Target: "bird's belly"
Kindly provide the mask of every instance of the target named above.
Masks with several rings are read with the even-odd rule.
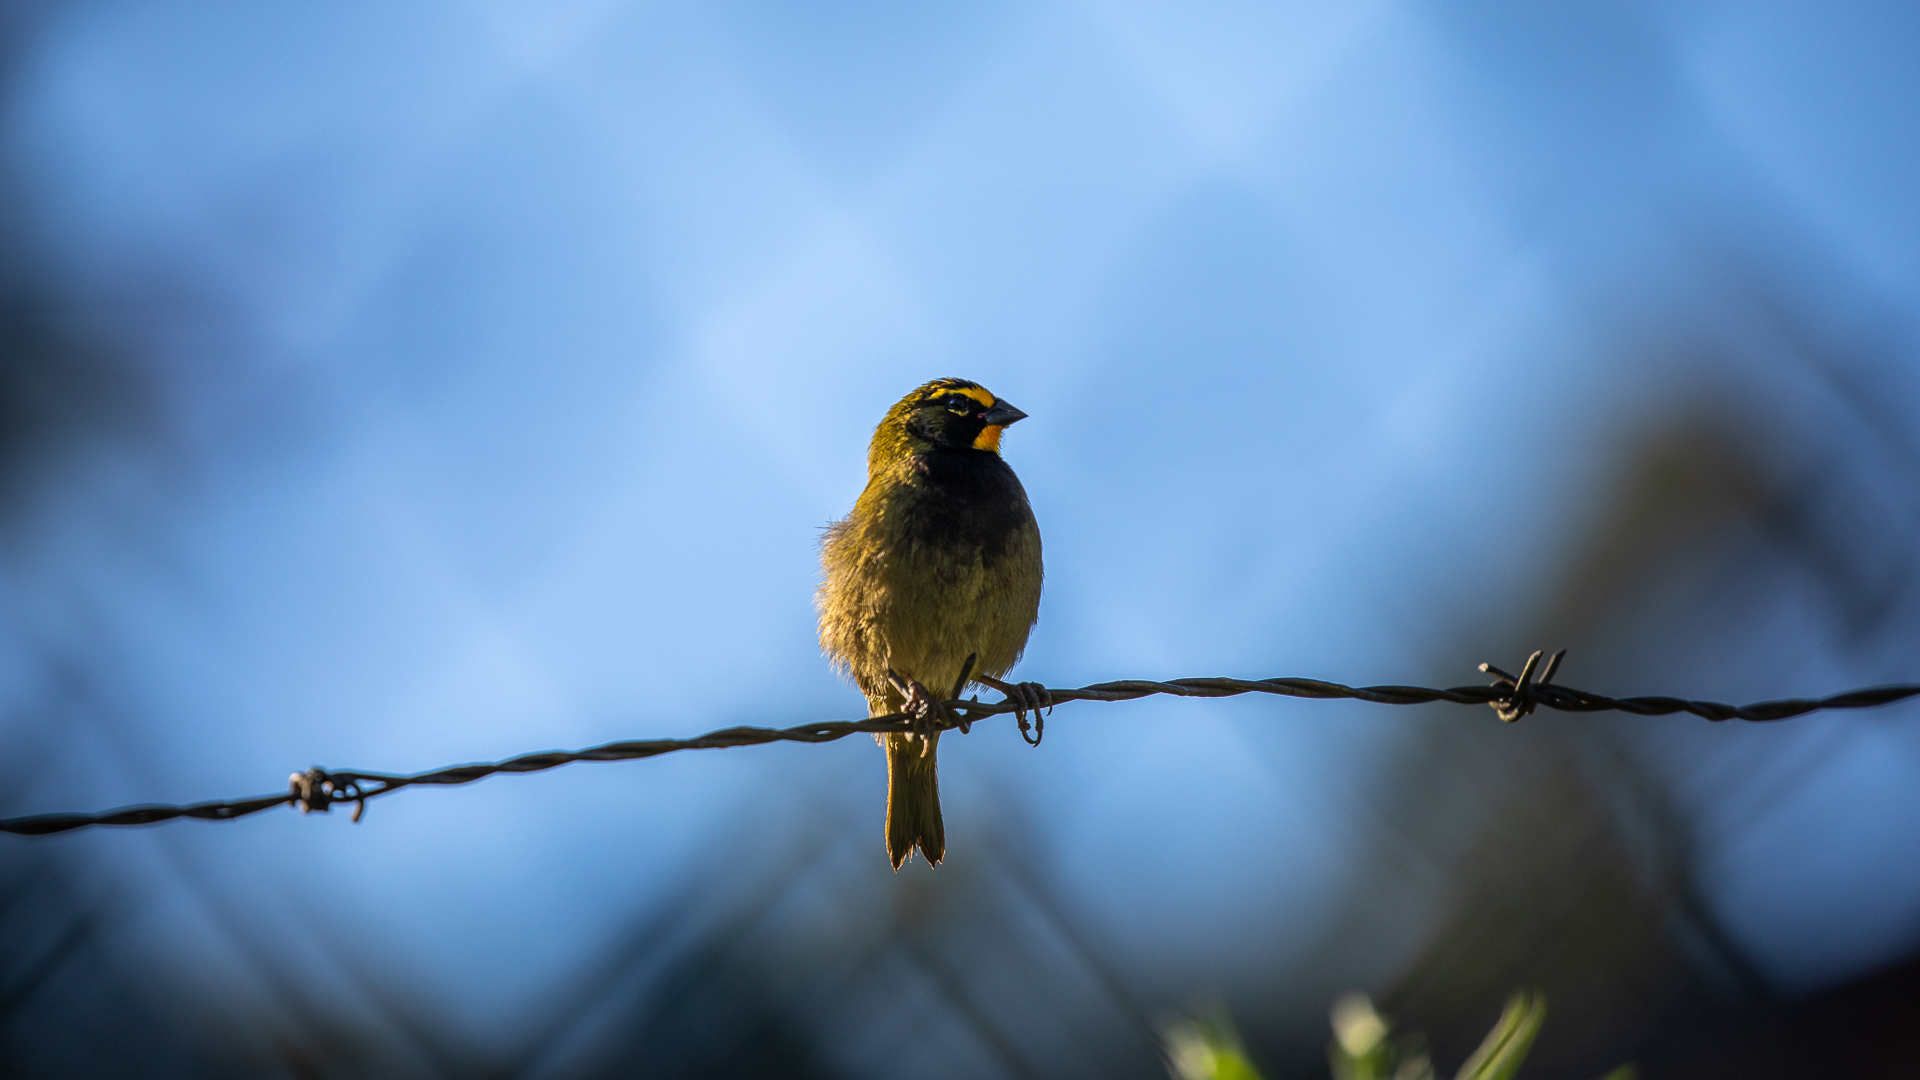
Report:
[[[998,677],[1012,667],[1023,648],[1037,609],[1037,588],[1024,584],[1020,568],[1008,560],[984,561],[977,552],[948,551],[917,553],[927,557],[905,559],[893,566],[880,613],[878,639],[887,644],[887,666],[943,695],[951,690],[969,656],[975,657],[973,673]]]

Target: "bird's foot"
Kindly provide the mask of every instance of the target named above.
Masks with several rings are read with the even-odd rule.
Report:
[[[1045,685],[1036,682],[1004,683],[988,678],[978,680],[1000,692],[1015,706],[1016,721],[1023,740],[1031,746],[1038,746],[1044,735],[1044,716],[1055,704]],[[1033,721],[1030,726],[1027,715],[1028,711],[1033,713]]]
[[[930,752],[934,744],[934,737],[941,730],[959,725],[959,721],[947,704],[938,700],[918,681],[900,676],[890,669],[886,674],[894,688],[904,699],[901,711],[910,718],[914,727],[909,734],[922,740],[921,756]]]

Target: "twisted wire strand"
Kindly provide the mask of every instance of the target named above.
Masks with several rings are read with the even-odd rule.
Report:
[[[354,804],[353,820],[359,821],[369,800],[411,787],[466,785],[496,774],[539,772],[578,762],[637,760],[685,750],[716,749],[784,742],[825,743],[862,733],[912,732],[921,729],[913,717],[899,713],[856,721],[822,721],[781,729],[737,725],[691,738],[618,741],[576,751],[533,752],[494,762],[459,765],[410,774],[312,769],[291,775],[287,793],[181,805],[137,805],[96,813],[54,813],[0,819],[0,832],[41,836],[95,826],[138,826],[178,819],[231,820],[282,806],[297,806],[304,812],[326,812],[335,804]],[[1166,681],[1126,680],[1044,691],[1056,703],[1075,701],[1125,701],[1156,695],[1211,699],[1257,693],[1309,699],[1351,699],[1394,706],[1441,702],[1492,706],[1503,721],[1514,721],[1540,707],[1568,713],[1620,712],[1648,716],[1688,713],[1711,720],[1777,721],[1818,711],[1873,708],[1920,695],[1920,684],[1897,684],[1851,690],[1821,698],[1790,698],[1740,705],[1662,696],[1615,698],[1550,683],[1563,651],[1540,665],[1541,653],[1533,653],[1518,678],[1487,664],[1481,668],[1496,678],[1494,684],[1443,689],[1399,685],[1353,686],[1305,678],[1189,678]],[[1013,700],[987,703],[974,700],[946,702],[955,717],[936,725],[944,729],[1023,710]]]

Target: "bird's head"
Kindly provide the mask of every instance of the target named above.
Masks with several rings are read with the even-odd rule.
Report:
[[[910,453],[930,449],[971,449],[998,453],[1002,431],[1027,415],[998,398],[979,385],[963,379],[949,378],[931,381],[912,391],[891,409],[876,432],[873,450]]]

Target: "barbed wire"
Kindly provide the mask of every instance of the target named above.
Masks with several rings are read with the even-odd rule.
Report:
[[[725,728],[692,738],[619,741],[576,751],[534,752],[494,762],[459,765],[410,774],[328,770],[318,767],[292,774],[286,793],[181,805],[137,805],[96,813],[52,813],[0,819],[0,832],[42,836],[95,826],[138,826],[178,819],[231,820],[282,806],[297,806],[304,812],[328,812],[335,804],[354,804],[353,821],[361,820],[368,801],[414,786],[460,786],[495,775],[539,772],[575,763],[637,760],[685,750],[718,749],[783,742],[824,743],[863,733],[904,733],[924,730],[928,722],[900,713],[854,721],[823,721],[781,729],[746,726]],[[1664,696],[1615,698],[1550,683],[1566,651],[1561,650],[1542,662],[1543,652],[1533,652],[1517,677],[1487,663],[1479,668],[1494,677],[1493,684],[1442,689],[1395,685],[1357,687],[1306,678],[1189,678],[1166,681],[1126,680],[1040,691],[1056,704],[1077,701],[1125,701],[1156,695],[1212,699],[1257,693],[1309,699],[1350,699],[1393,706],[1441,702],[1491,706],[1502,721],[1514,722],[1542,707],[1566,713],[1621,712],[1645,716],[1687,713],[1711,720],[1777,721],[1818,711],[1872,708],[1920,695],[1920,684],[1899,684],[1857,689],[1815,699],[1787,698],[1743,706]],[[1014,712],[1025,734],[1027,705],[1014,699],[985,703],[976,699],[944,702],[950,714],[933,722],[939,729],[965,728],[982,719]]]

